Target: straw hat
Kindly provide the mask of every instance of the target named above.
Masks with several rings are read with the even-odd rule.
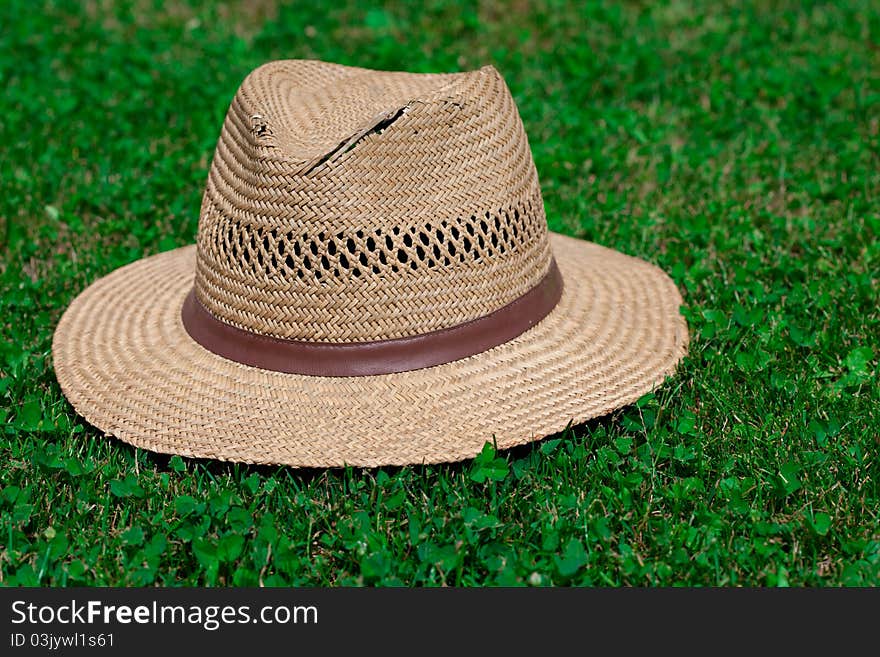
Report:
[[[661,383],[687,351],[688,331],[679,309],[681,298],[669,276],[648,263],[598,245],[548,232],[538,180],[524,129],[509,90],[494,67],[459,74],[418,74],[373,71],[314,61],[278,61],[258,68],[243,81],[225,118],[204,193],[196,244],[139,260],[105,276],[80,293],[64,314],[53,337],[54,365],[61,388],[77,412],[101,430],[135,446],[159,452],[244,462],[313,466],[408,464],[453,461],[474,456],[488,440],[502,449],[535,440],[632,402]]]

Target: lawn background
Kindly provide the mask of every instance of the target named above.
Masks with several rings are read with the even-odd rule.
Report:
[[[339,2],[284,6],[265,0],[216,8],[212,2],[0,2],[0,421],[0,584],[178,584],[577,584],[866,585],[880,577],[880,521],[878,511],[880,198],[880,13],[871,2],[802,2],[484,3],[428,2],[381,6]],[[670,272],[684,294],[693,345],[677,376],[638,404],[539,443],[462,464],[398,469],[310,471],[206,462],[154,455],[102,437],[73,413],[54,380],[50,351],[52,332],[64,308],[87,284],[127,262],[194,241],[202,188],[222,119],[238,84],[251,68],[276,58],[314,58],[381,69],[454,72],[493,63],[505,77],[518,104],[536,160],[551,228],[646,258]]]

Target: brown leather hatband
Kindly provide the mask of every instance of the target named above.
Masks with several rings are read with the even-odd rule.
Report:
[[[536,286],[514,301],[492,313],[460,325],[415,336],[370,342],[350,343],[309,342],[263,336],[230,325],[215,318],[196,297],[194,290],[187,295],[181,313],[183,324],[190,336],[209,351],[238,363],[273,371],[306,375],[351,377],[396,373],[439,365],[477,354],[511,340],[535,325],[553,309],[561,297],[564,282],[554,259],[548,272]]]

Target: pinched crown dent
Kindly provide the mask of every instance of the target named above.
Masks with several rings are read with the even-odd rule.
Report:
[[[418,335],[480,318],[510,303],[532,288],[547,273],[551,258],[541,194],[527,139],[513,100],[501,76],[491,67],[459,74],[419,74],[373,71],[311,61],[281,61],[264,65],[247,76],[231,104],[217,146],[203,200],[199,229],[196,294],[208,311],[229,324],[264,335],[308,341],[362,342]]]

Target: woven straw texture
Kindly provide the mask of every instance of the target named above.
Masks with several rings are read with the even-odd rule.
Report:
[[[220,135],[204,193],[196,245],[140,260],[98,280],[72,302],[54,334],[53,355],[58,382],[76,410],[95,426],[131,444],[154,451],[245,462],[313,466],[409,464],[451,461],[472,457],[493,437],[501,449],[537,439],[630,403],[663,381],[686,352],[688,335],[675,285],[662,271],[642,261],[590,243],[548,233],[537,176],[522,123],[505,82],[493,68],[451,75],[388,73],[308,61],[280,61],[262,66],[247,77],[234,97]],[[424,334],[479,319],[520,298],[545,276],[555,256],[564,282],[562,298],[549,315],[521,335],[493,349],[442,365],[397,374],[351,377],[304,376],[252,368],[212,353],[190,338],[181,321],[181,305],[192,288],[210,314],[227,324],[264,336],[331,343],[369,342]]]
[[[483,353],[440,366],[398,374],[344,378],[311,377],[265,371],[233,363],[206,350],[191,340],[180,320],[180,307],[193,282],[195,247],[186,247],[132,263],[97,281],[75,300],[58,325],[53,344],[55,370],[64,392],[76,410],[92,424],[133,445],[160,452],[237,461],[323,467],[349,465],[369,466],[453,461],[472,457],[494,436],[500,449],[522,444],[631,403],[663,381],[686,352],[688,332],[678,309],[682,299],[671,280],[662,271],[644,262],[588,242],[552,234],[550,241],[566,284],[562,298],[550,316],[514,340]]]
[[[423,334],[485,316],[521,296],[546,274],[551,263],[545,219],[537,176],[522,123],[505,82],[494,68],[448,75],[379,72],[318,62],[293,60],[268,63],[249,74],[236,94],[221,132],[204,195],[199,227],[196,290],[202,305],[224,322],[259,334],[307,341],[360,342]]]

